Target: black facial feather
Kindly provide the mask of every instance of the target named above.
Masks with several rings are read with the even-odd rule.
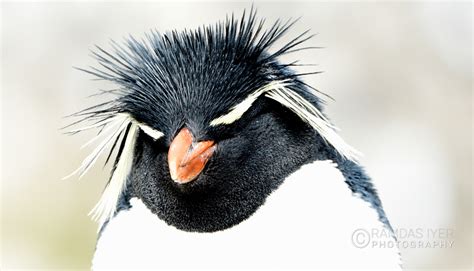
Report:
[[[248,111],[234,123],[227,125],[209,126],[212,120],[226,113],[256,90],[274,81],[290,82],[288,87],[321,111],[323,101],[311,92],[312,87],[303,82],[298,74],[290,69],[298,63],[282,64],[277,60],[281,56],[304,48],[296,48],[312,37],[305,32],[271,53],[271,48],[291,27],[295,21],[277,22],[267,30],[263,30],[264,20],[257,21],[253,8],[248,16],[244,14],[239,21],[232,16],[213,26],[201,27],[194,31],[173,32],[162,34],[156,31],[150,31],[141,42],[130,36],[124,46],[112,41],[113,53],[98,47],[92,54],[98,61],[101,68],[80,69],[101,79],[113,82],[119,85],[118,89],[100,92],[116,95],[111,101],[87,109],[76,114],[95,123],[121,113],[128,113],[137,121],[162,132],[165,136],[155,141],[141,131],[136,141],[134,162],[118,209],[126,208],[129,197],[139,197],[151,211],[171,225],[183,230],[208,232],[226,229],[239,223],[254,213],[264,202],[267,196],[280,185],[287,176],[304,165],[314,161],[331,159],[337,163],[352,191],[358,193],[378,211],[381,220],[389,227],[378,196],[369,179],[359,165],[343,157],[310,126],[290,110],[275,101],[263,96],[259,97]],[[216,151],[198,178],[189,184],[176,184],[171,180],[168,167],[167,154],[170,142],[182,127],[189,128],[197,141],[211,139],[217,142]],[[120,153],[127,134],[126,130],[120,143],[114,142],[111,153],[117,145]]]

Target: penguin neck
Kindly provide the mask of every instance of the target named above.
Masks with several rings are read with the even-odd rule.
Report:
[[[322,268],[337,265],[343,268],[353,268],[357,265],[361,268],[395,266],[400,259],[395,249],[361,250],[350,243],[351,234],[358,229],[384,231],[384,227],[377,215],[367,202],[353,195],[344,182],[342,172],[330,161],[317,161],[303,166],[286,178],[281,187],[270,195],[265,204],[250,217],[239,224],[225,230],[212,233],[200,233],[181,231],[161,220],[138,198],[133,197],[128,203],[131,207],[127,210],[122,210],[112,219],[99,240],[94,259],[94,266],[99,267],[103,264],[110,268],[117,266],[128,266],[127,263],[142,265],[147,268],[177,265],[184,268],[207,267],[211,266],[226,267],[229,262],[242,264],[241,269],[246,265],[274,267],[279,266],[290,266]],[[248,260],[235,262],[235,255]],[[117,246],[129,249],[117,250]],[[183,252],[187,260],[183,260],[183,254],[175,252]],[[339,261],[342,254],[345,261]],[[391,240],[387,235],[387,242]]]
[[[316,161],[324,161],[329,160],[334,162],[337,168],[342,174],[344,181],[351,192],[370,204],[371,207],[375,209],[381,222],[385,224],[388,229],[392,228],[386,216],[379,198],[370,178],[365,172],[363,168],[358,164],[339,155],[336,150],[327,145],[318,135],[313,133],[301,132],[300,136],[301,138],[299,145],[294,145],[307,153],[299,166],[294,164],[291,174],[299,170],[302,166],[310,164]],[[130,208],[129,200],[133,197],[142,198],[139,192],[135,191],[136,187],[133,183],[135,180],[129,177],[127,188],[124,192],[117,206],[117,211],[124,210]],[[315,144],[302,144],[301,142],[312,142]]]

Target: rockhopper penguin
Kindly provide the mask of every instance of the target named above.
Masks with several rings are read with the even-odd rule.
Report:
[[[73,174],[84,174],[108,149],[107,161],[113,161],[113,171],[100,200],[91,212],[99,224],[99,236],[93,261],[93,269],[114,268],[264,268],[334,267],[359,268],[399,268],[399,255],[396,247],[374,247],[370,242],[374,231],[390,233],[376,241],[394,242],[393,232],[372,183],[358,162],[358,152],[342,140],[335,127],[322,112],[322,93],[303,82],[302,75],[292,70],[300,64],[279,62],[280,56],[303,49],[299,45],[311,38],[306,31],[278,49],[271,48],[293,25],[295,21],[277,22],[264,31],[264,20],[257,20],[255,10],[239,18],[231,17],[222,22],[192,31],[161,33],[152,30],[141,41],[131,37],[123,44],[112,42],[112,52],[97,47],[93,54],[101,68],[83,69],[95,77],[115,83],[118,87],[100,93],[113,95],[111,100],[74,114],[83,117],[73,124],[88,122],[85,127],[69,130],[71,134],[90,129],[99,129],[99,134],[86,145],[97,143],[97,147]],[[354,236],[358,229],[367,236]]]

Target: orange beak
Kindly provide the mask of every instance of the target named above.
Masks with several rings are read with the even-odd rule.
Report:
[[[191,132],[187,128],[183,128],[176,136],[171,143],[168,154],[168,161],[171,178],[176,182],[182,184],[187,183],[194,180],[202,171],[215,150],[215,146],[213,141],[193,142],[193,137]]]

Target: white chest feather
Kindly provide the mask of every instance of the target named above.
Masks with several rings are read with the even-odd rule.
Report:
[[[211,269],[282,268],[286,269],[309,268],[333,268],[362,269],[373,268],[398,269],[400,262],[397,248],[375,248],[368,244],[364,249],[354,246],[353,235],[357,229],[384,231],[375,211],[364,201],[352,195],[338,169],[328,161],[310,163],[287,178],[280,188],[270,195],[264,205],[252,216],[238,225],[223,231],[212,233],[193,233],[181,231],[169,226],[149,211],[139,199],[131,199],[131,210],[120,212],[108,225],[99,240],[93,262],[94,269],[176,269]],[[358,236],[356,242],[363,242],[364,236]],[[390,237],[386,237],[388,242],[392,241]]]

